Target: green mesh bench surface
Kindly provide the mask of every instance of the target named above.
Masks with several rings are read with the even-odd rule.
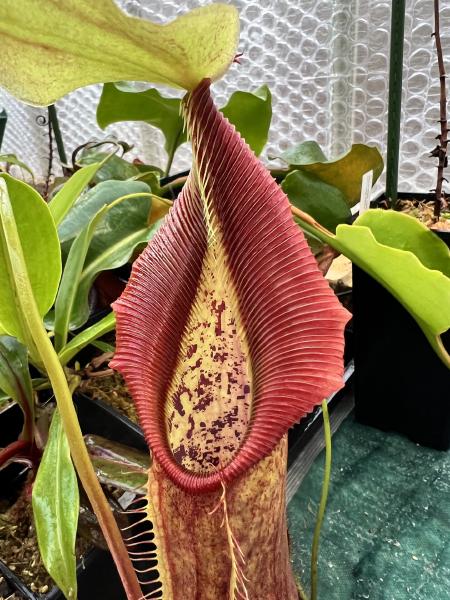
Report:
[[[356,423],[352,415],[347,418],[333,438],[333,462],[329,501],[321,537],[319,571],[319,600],[450,600],[450,454],[419,447],[407,439],[396,434],[386,433]],[[309,558],[317,507],[321,491],[324,457],[323,451],[317,458],[288,507],[290,533],[294,566],[305,590],[309,590]]]

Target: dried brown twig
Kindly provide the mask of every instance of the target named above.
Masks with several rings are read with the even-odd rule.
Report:
[[[446,83],[446,75],[440,35],[440,13],[439,0],[434,0],[434,18],[435,28],[433,35],[435,39],[438,62],[440,85],[440,117],[439,121],[441,128],[441,133],[436,138],[439,142],[435,149],[431,152],[431,156],[439,158],[438,166],[437,181],[435,191],[434,216],[436,220],[440,218],[441,209],[447,205],[443,188],[443,182],[448,181],[444,176],[444,170],[447,166],[448,161],[447,154],[448,137],[447,112]]]

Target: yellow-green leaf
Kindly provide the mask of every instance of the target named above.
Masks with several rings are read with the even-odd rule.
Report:
[[[112,0],[3,0],[0,4],[0,44],[2,51],[2,67],[0,71],[0,84],[21,100],[38,105],[48,105],[74,89],[95,83],[128,80],[153,82],[191,90],[204,78],[218,79],[226,72],[235,55],[239,31],[238,11],[231,5],[213,4],[193,10],[164,25],[128,16],[120,10]]]
[[[12,265],[11,256],[23,251],[28,276],[39,312],[43,317],[51,307],[55,299],[61,274],[61,263],[60,246],[55,225],[47,204],[35,190],[26,184],[6,174],[0,174],[0,328],[23,342],[26,338],[23,329],[23,318],[16,297],[22,293],[22,281],[16,277],[17,274]],[[17,231],[17,239],[8,233],[12,227]]]
[[[35,526],[41,555],[46,569],[61,589],[67,600],[76,600],[77,594],[75,543],[78,519],[79,503],[79,494],[77,478],[71,459],[68,442],[61,421],[58,410],[55,409],[44,454],[33,486],[32,501]]]

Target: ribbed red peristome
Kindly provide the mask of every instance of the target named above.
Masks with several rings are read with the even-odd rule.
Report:
[[[117,317],[117,352],[112,365],[123,373],[137,406],[141,423],[155,460],[160,462],[170,478],[182,488],[195,493],[211,491],[239,476],[271,451],[287,430],[331,393],[342,386],[343,358],[343,331],[349,315],[341,306],[320,272],[299,227],[293,221],[287,197],[232,126],[215,107],[210,96],[209,82],[205,81],[185,99],[185,114],[193,148],[196,177],[191,175],[161,228],[135,263],[127,288],[114,306]],[[231,462],[221,470],[209,475],[190,473],[175,461],[167,443],[164,415],[165,394],[175,367],[179,347],[197,287],[208,242],[202,198],[196,182],[198,177],[216,220],[224,246],[227,264],[236,291],[240,318],[246,333],[253,378],[252,417],[245,439]]]

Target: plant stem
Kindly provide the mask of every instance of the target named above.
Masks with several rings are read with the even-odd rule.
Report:
[[[325,466],[321,497],[315,527],[311,555],[311,600],[317,600],[318,570],[318,558],[320,534],[325,512],[328,495],[331,472],[332,449],[331,448],[331,432],[328,409],[327,401],[323,400],[322,405],[322,409],[324,425],[325,447]]]
[[[49,121],[51,125],[56,142],[59,159],[63,167],[67,165],[67,157],[65,151],[65,149],[56,109],[56,106],[53,104],[48,106],[48,113]]]
[[[397,203],[400,136],[401,111],[403,64],[404,27],[405,15],[405,0],[392,0],[391,27],[390,58],[389,83],[388,116],[388,134],[386,174],[386,194],[391,207],[395,208]]]
[[[440,117],[439,121],[441,128],[441,132],[437,137],[439,143],[432,153],[432,156],[437,156],[439,159],[435,192],[434,213],[435,218],[439,219],[444,198],[444,195],[442,190],[444,178],[444,169],[447,165],[447,148],[448,140],[447,135],[448,131],[447,126],[447,109],[446,86],[446,75],[440,35],[440,13],[439,0],[434,0],[434,33],[438,62],[440,85]]]
[[[45,328],[37,307],[27,270],[22,248],[6,186],[0,188],[0,214],[2,225],[1,229],[6,242],[4,250],[14,275],[14,280],[19,311],[24,318],[29,335],[32,339],[51,382],[75,467],[98,520],[115,562],[129,600],[138,600],[142,595],[138,581],[123,540],[108,503],[95,473],[86,448],[73,403],[71,394],[63,368]]]

